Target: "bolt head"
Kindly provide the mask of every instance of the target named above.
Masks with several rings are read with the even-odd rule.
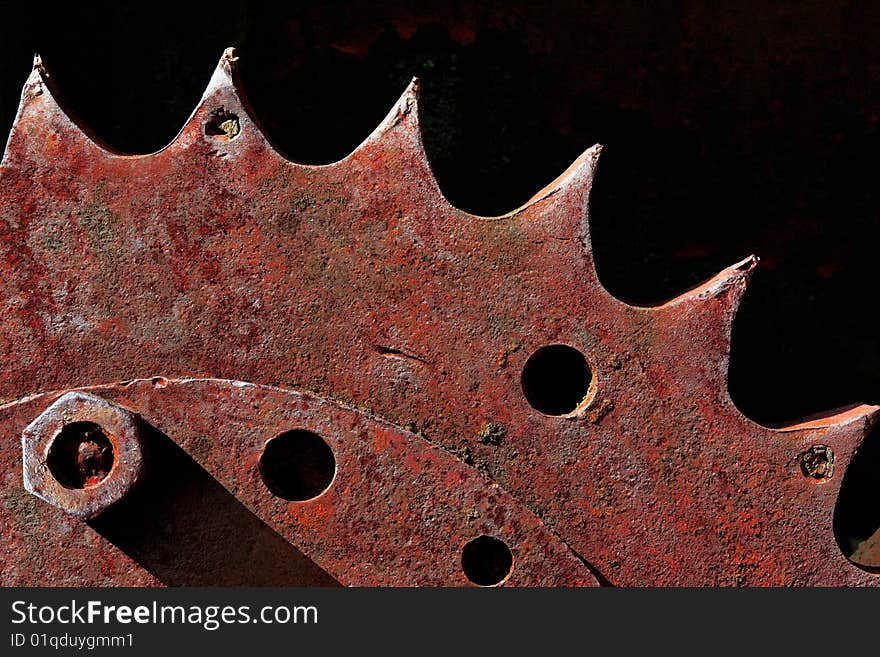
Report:
[[[24,429],[22,436],[24,486],[29,492],[74,516],[85,519],[93,518],[122,499],[142,477],[144,468],[143,449],[138,416],[131,411],[97,396],[77,391],[65,393],[47,408]],[[112,459],[108,471],[102,473],[97,482],[94,476],[81,487],[73,487],[69,480],[62,483],[52,470],[50,459],[54,443],[64,429],[75,423],[90,423],[98,426],[112,447]],[[91,442],[83,442],[76,450],[80,466],[94,463],[94,459],[86,457],[98,448]],[[71,463],[76,466],[76,458]]]

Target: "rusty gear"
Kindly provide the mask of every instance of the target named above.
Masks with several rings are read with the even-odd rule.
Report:
[[[88,584],[236,583],[235,578],[185,576],[211,572],[197,554],[171,568],[144,541],[163,545],[161,537],[122,535],[104,515],[86,524],[26,494],[22,482],[21,431],[64,391],[84,388],[140,415],[305,558],[296,582],[357,584],[480,584],[460,560],[500,541],[511,551],[486,569],[501,584],[713,585],[877,585],[877,577],[848,561],[835,542],[831,520],[843,475],[880,409],[862,405],[776,429],[759,426],[738,412],[726,391],[731,323],[757,258],[748,258],[659,307],[632,307],[610,296],[594,269],[587,220],[587,199],[601,148],[591,147],[559,178],[509,215],[488,218],[469,215],[446,202],[427,163],[418,122],[418,84],[413,82],[377,130],[344,160],[320,167],[292,163],[272,147],[253,118],[237,82],[235,56],[227,50],[196,110],[173,142],[156,154],[132,156],[112,152],[92,138],[58,106],[49,75],[38,59],[27,83],[0,170],[3,322],[0,397],[17,400],[0,407],[3,545],[0,562],[3,584]],[[307,500],[283,500],[260,475],[260,455],[270,439],[292,430],[314,432],[331,447],[338,471],[325,491]],[[108,511],[123,525],[126,499]]]

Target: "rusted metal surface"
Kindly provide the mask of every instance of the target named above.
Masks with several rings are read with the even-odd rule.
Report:
[[[450,205],[440,193],[421,144],[414,82],[378,129],[353,153],[334,165],[308,166],[292,163],[271,147],[251,116],[236,83],[234,56],[226,53],[199,105],[177,138],[159,153],[135,157],[111,153],[92,140],[58,107],[41,63],[29,78],[0,172],[4,318],[0,344],[0,396],[13,400],[25,394],[149,376],[229,378],[304,390],[373,412],[460,461],[461,468],[486,474],[555,534],[608,583],[624,585],[877,585],[877,577],[849,562],[836,544],[831,523],[842,476],[880,408],[863,405],[778,429],[759,426],[738,412],[726,391],[731,324],[756,259],[748,257],[703,285],[657,307],[631,307],[604,291],[594,267],[587,222],[587,199],[600,150],[594,146],[526,205],[500,218],[474,217]],[[219,451],[204,466],[214,477],[238,477],[234,494],[266,495],[240,483],[253,475],[252,462],[236,462],[237,451],[212,442]],[[320,509],[365,511],[374,500],[333,491],[333,504],[292,519],[284,504],[285,520],[321,533]],[[317,561],[342,582],[378,582],[346,561],[361,558],[340,552]],[[5,568],[26,552],[54,549],[23,540],[7,504],[6,526],[13,537]],[[416,560],[394,576],[435,583],[453,573]],[[408,492],[457,496],[457,482],[442,483],[441,466]],[[185,413],[175,430],[212,419],[192,409],[167,407],[151,413],[150,422],[165,432],[162,413]],[[6,422],[5,451],[39,409]],[[543,574],[569,583],[578,578],[563,559]],[[541,350],[555,344],[570,347],[586,359],[586,380],[565,349]],[[411,529],[437,555],[431,525]],[[20,474],[4,469],[5,492],[21,489]],[[301,545],[305,554],[326,554],[316,538]],[[257,408],[237,421],[265,423]],[[285,537],[278,515],[262,518]],[[235,445],[242,439],[215,427]],[[541,361],[557,368],[542,374]]]
[[[88,394],[68,393],[53,403],[58,393],[41,394],[0,408],[0,422],[4,435],[14,433],[28,417],[55,415],[78,403],[73,420],[88,417],[99,423],[93,409],[83,409],[82,399],[109,407],[119,405],[137,413],[151,428],[175,442],[242,504],[342,585],[468,585],[461,564],[463,546],[483,535],[503,540],[515,557],[506,585],[575,586],[597,584],[589,569],[531,513],[485,476],[447,452],[398,427],[339,404],[277,388],[217,380],[167,381],[142,380],[88,389]],[[14,495],[27,512],[14,516],[3,510],[4,524],[17,528],[14,537],[4,545],[0,567],[7,583],[52,582],[60,569],[75,570],[80,584],[148,583],[151,575],[113,543],[108,523],[90,525],[65,517],[65,512],[41,503],[33,504],[16,495],[16,470],[21,473],[21,457],[4,450],[5,495]],[[325,489],[311,499],[291,501],[269,492],[258,464],[268,442],[291,430],[309,431],[322,438],[336,458]],[[114,490],[113,474],[127,468],[132,453],[121,448],[110,478],[81,492],[103,503],[106,489]],[[150,473],[162,486],[163,457],[151,454]],[[31,550],[42,557],[53,555],[51,566],[21,558]],[[46,425],[27,428],[28,435],[45,432]],[[146,450],[162,438],[144,439]],[[115,512],[128,514],[123,498]],[[232,534],[225,541],[245,540]],[[83,515],[76,507],[67,512]]]

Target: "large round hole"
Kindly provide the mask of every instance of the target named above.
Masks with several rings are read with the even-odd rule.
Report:
[[[267,442],[259,462],[259,470],[265,484],[274,495],[290,501],[304,501],[316,497],[325,491],[331,484],[335,474],[335,460],[332,450],[322,438],[316,434],[305,430],[293,430],[281,434]]]
[[[47,465],[52,475],[62,486],[72,489],[83,489],[98,485],[109,475],[115,460],[115,450],[112,442],[100,426],[91,422],[74,422],[63,427],[51,444],[47,457]]]
[[[583,402],[589,392],[592,379],[592,372],[583,354],[576,349],[567,345],[557,344],[541,347],[530,356],[523,369],[521,380],[522,390],[529,404],[541,413],[557,416],[571,413]]]
[[[483,535],[469,542],[463,547],[461,562],[464,573],[471,582],[480,586],[494,586],[504,581],[510,573],[513,565],[513,556],[507,545],[502,541],[496,538]]]

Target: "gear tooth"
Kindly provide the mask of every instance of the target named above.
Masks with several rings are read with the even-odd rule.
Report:
[[[796,431],[814,429],[832,429],[850,427],[867,434],[880,418],[880,406],[864,404],[854,404],[804,418],[791,424],[775,429],[781,432]]]
[[[861,404],[856,404],[805,418],[792,424],[774,429],[775,432],[792,434],[793,438],[792,453],[793,457],[817,445],[824,445],[832,450],[835,475],[827,481],[831,488],[836,491],[842,483],[844,475],[856,454],[880,418],[880,406]]]
[[[732,317],[736,311],[747,286],[760,259],[753,254],[741,261],[725,269],[707,281],[682,294],[663,305],[661,307],[700,302],[719,297],[727,297]]]
[[[371,136],[376,135],[382,135],[398,127],[404,131],[418,136],[421,142],[421,129],[419,111],[420,89],[420,83],[418,78],[414,77],[408,85],[396,103]]]
[[[268,138],[252,110],[245,91],[240,81],[238,67],[239,55],[234,47],[227,47],[222,54],[216,66],[200,101],[177,136],[170,145],[176,149],[182,149],[193,143],[209,136],[230,141],[260,143],[270,155],[274,155],[281,159],[286,159]],[[228,155],[235,155],[240,149],[232,147],[227,150]],[[217,131],[206,134],[208,127],[213,127]],[[216,121],[216,125],[208,126],[212,119]]]
[[[842,456],[846,454],[853,455],[858,448],[880,419],[880,406],[864,404],[855,404],[805,418],[786,426],[775,428],[779,432],[805,432],[811,434],[822,433],[826,434],[827,439],[838,444]]]
[[[412,193],[421,197],[430,196],[446,205],[450,205],[443,196],[438,184],[424,147],[419,109],[420,93],[420,80],[414,77],[389,112],[377,127],[352,153],[342,160],[350,163],[365,160],[371,162],[370,167],[375,167],[375,162],[383,162],[409,181]]]
[[[589,195],[603,146],[599,144],[595,144],[583,153],[559,176],[533,196],[523,207],[528,207],[567,188],[575,188],[575,193],[582,192],[585,198]]]
[[[70,116],[57,100],[57,94],[49,72],[39,54],[35,54],[31,71],[23,86],[19,107],[8,137],[2,160],[2,166],[11,166],[15,161],[18,153],[24,152],[31,148],[39,149],[44,140],[41,135],[51,132],[65,131],[67,139],[82,141],[90,147],[107,152],[112,152],[88,128]]]
[[[552,238],[560,240],[570,240],[576,243],[587,260],[593,276],[598,281],[592,259],[592,250],[589,226],[589,200],[602,146],[597,144],[588,149],[571,164],[562,174],[536,194],[525,205],[510,214],[514,215],[523,214],[527,221],[537,227]]]
[[[24,106],[34,101],[38,101],[44,106],[42,111],[61,112],[61,109],[56,100],[49,82],[51,76],[40,54],[34,53],[32,69],[23,87],[19,109],[20,114]]]
[[[421,121],[419,113],[420,87],[420,82],[418,78],[414,77],[392,108],[376,129],[356,148],[352,155],[367,150],[372,146],[387,147],[402,147],[414,154],[418,159],[427,163],[427,159],[422,140]]]
[[[721,404],[736,414],[740,414],[729,394],[728,379],[733,321],[748,283],[758,261],[757,256],[749,256],[698,286],[661,305],[644,309],[654,316],[655,323],[656,343],[664,345],[664,349],[655,353],[655,357],[663,362],[672,379],[691,382],[682,394],[690,396],[694,387],[698,387],[709,404]]]
[[[237,66],[238,57],[236,54],[236,49],[234,46],[230,46],[225,48],[221,60],[226,62],[232,66]]]
[[[203,95],[203,99],[208,97],[219,90],[230,88],[233,92],[238,93],[237,83],[238,63],[238,57],[235,53],[235,47],[227,47],[221,56],[209,82],[208,86]]]

